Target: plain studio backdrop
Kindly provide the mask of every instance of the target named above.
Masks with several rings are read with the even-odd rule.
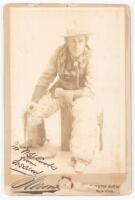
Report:
[[[125,69],[125,31],[124,27],[125,23],[124,18],[124,9],[122,8],[101,7],[93,8],[67,8],[23,7],[21,8],[12,8],[10,14],[10,51],[11,83],[11,103],[12,125],[11,129],[12,137],[12,143],[23,140],[24,135],[23,130],[23,114],[27,105],[30,101],[35,86],[40,76],[44,70],[49,59],[56,48],[64,42],[63,36],[66,26],[75,20],[79,21],[80,25],[88,28],[90,35],[89,44],[91,48],[91,64],[94,69],[94,79],[98,95],[98,106],[103,112],[104,117],[103,138],[103,152],[97,152],[95,159],[96,166],[93,171],[100,173],[109,172],[113,173],[120,172],[125,172],[125,159],[126,153],[125,145],[126,141],[125,136]],[[60,126],[60,115],[58,111],[57,113],[48,119],[46,123],[47,133],[47,138],[49,138],[51,143],[55,145],[60,145],[60,139],[61,135]]]

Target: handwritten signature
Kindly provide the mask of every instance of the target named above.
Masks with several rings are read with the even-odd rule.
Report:
[[[79,182],[73,182],[70,177],[63,176],[59,179],[57,181],[55,185],[48,184],[48,180],[46,175],[41,175],[43,176],[39,176],[33,177],[34,176],[22,178],[14,182],[11,186],[12,191],[16,192],[17,193],[26,193],[37,194],[46,192],[50,192],[52,193],[61,190],[68,190],[68,191],[73,189],[75,191],[89,192],[102,193],[118,193],[119,191],[120,186],[119,185],[111,184],[108,185],[104,184],[86,184]],[[50,180],[49,181],[50,183]]]
[[[11,185],[12,190],[14,190],[16,192],[25,192],[32,193],[37,192],[35,193],[41,192],[39,193],[46,192],[55,192],[59,190],[59,189],[57,185],[46,184],[46,176],[44,175],[42,176],[36,177],[30,176],[32,177],[28,177],[22,178],[18,180]]]
[[[12,166],[10,169],[18,172],[25,175],[37,175],[42,173],[44,171],[38,171],[36,167],[40,165],[43,166],[50,168],[52,170],[56,170],[57,168],[53,162],[51,163],[50,163],[46,160],[52,157],[48,156],[46,156],[46,157],[38,155],[37,153],[33,152],[27,147],[22,147],[24,148],[17,146],[19,145],[14,145],[10,147],[15,151],[19,152],[19,158],[12,161]]]

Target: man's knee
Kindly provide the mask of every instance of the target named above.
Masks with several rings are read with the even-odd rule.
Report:
[[[92,114],[92,112],[96,114],[97,110],[97,106],[95,100],[90,98],[91,97],[82,97],[77,99],[76,99],[73,104],[72,110],[73,112],[78,111],[79,113],[79,109],[82,113],[87,112],[91,112]]]

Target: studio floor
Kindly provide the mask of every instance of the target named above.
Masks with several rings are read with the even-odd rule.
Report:
[[[29,149],[29,153],[35,153],[35,156],[47,158],[44,160],[47,164],[48,165],[44,165],[38,162],[33,159],[27,159],[28,161],[24,160],[23,157],[27,155],[22,153],[22,151],[26,149],[24,149],[14,150],[16,149],[12,148],[12,165],[11,163],[12,168],[13,168],[25,173],[30,173],[30,171],[28,170],[23,169],[22,164],[25,166],[28,166],[37,171],[43,171],[43,173],[52,174],[62,174],[60,173],[69,174],[73,174],[77,173],[71,165],[70,159],[72,154],[68,151],[61,151],[61,150],[60,146],[55,146],[49,143],[47,143],[43,146],[38,148],[33,148]],[[103,150],[99,152],[99,149],[96,149],[95,155],[91,164],[87,166],[83,172],[84,174],[86,173],[91,174],[96,173],[94,174],[115,173],[119,173],[120,171],[120,166],[118,165],[117,164],[113,158],[113,154],[112,157],[109,157],[109,153],[107,156],[107,152]],[[17,164],[13,164],[14,160],[15,161],[19,159],[19,165]],[[19,173],[19,172],[13,170],[13,174]],[[35,164],[34,165],[29,162],[30,161],[31,161]],[[49,164],[51,165],[52,163],[52,167],[48,166]]]

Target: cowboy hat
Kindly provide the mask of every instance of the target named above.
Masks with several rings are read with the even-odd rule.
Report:
[[[79,24],[75,22],[71,24],[67,27],[66,28],[64,35],[64,37],[68,37],[80,35],[85,35],[89,36],[90,33],[85,25],[85,28],[84,26],[81,22],[81,24]]]

